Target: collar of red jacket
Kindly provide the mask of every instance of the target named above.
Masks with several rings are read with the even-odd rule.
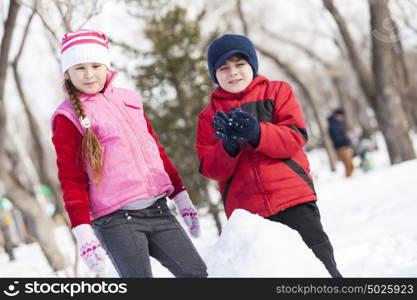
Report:
[[[114,80],[117,75],[118,72],[114,70],[108,70],[108,71],[105,84],[103,89],[100,93],[105,94],[111,90],[111,84]],[[83,102],[97,94],[88,94],[80,92],[79,92],[78,96],[79,96],[81,102]],[[68,93],[66,89],[64,84],[63,86],[63,90],[65,94],[69,94]]]
[[[257,75],[252,81],[247,88],[242,91],[237,93],[231,93],[226,91],[219,86],[216,90],[213,91],[212,95],[212,99],[217,98],[215,99],[227,100],[240,99],[244,97],[244,95],[250,92],[260,83],[268,80],[267,78],[261,75]]]

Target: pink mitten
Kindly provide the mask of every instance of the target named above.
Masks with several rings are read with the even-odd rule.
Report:
[[[182,191],[176,195],[173,199],[175,203],[177,211],[181,216],[185,223],[189,229],[189,231],[193,237],[200,237],[200,228],[199,224],[197,211],[192,203],[187,191]]]
[[[89,267],[90,270],[96,273],[100,273],[104,271],[106,263],[107,256],[101,244],[97,238],[91,226],[87,224],[82,224],[73,228],[72,231],[76,237],[80,255],[85,264]]]

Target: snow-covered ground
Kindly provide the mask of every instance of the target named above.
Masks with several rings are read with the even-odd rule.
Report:
[[[389,167],[385,149],[381,146],[379,151],[374,154],[375,169],[368,173],[357,170],[352,178],[344,179],[342,164],[338,164],[336,173],[329,172],[325,155],[321,150],[308,153],[314,175],[323,225],[333,244],[337,263],[342,274],[346,277],[417,277],[417,217],[417,193],[415,187],[417,160],[410,161]],[[227,223],[223,213],[223,234],[218,238],[212,218],[201,211],[202,236],[197,239],[192,239],[201,255],[207,264],[209,276],[214,277],[329,277],[325,269],[304,244],[296,232],[283,225],[269,221],[242,210],[237,210]],[[6,253],[0,251],[0,277],[72,277],[72,270],[56,274],[52,273],[37,244],[20,245],[16,250],[17,261],[9,263]],[[57,228],[56,235],[63,253],[70,262],[74,260],[75,250],[66,228]],[[160,265],[156,260],[152,260],[154,277],[172,277],[169,271]],[[80,262],[78,275],[84,277],[94,276]],[[118,277],[114,269],[109,263],[105,276],[110,277]]]

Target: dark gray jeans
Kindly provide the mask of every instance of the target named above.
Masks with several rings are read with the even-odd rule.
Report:
[[[150,256],[154,257],[176,277],[207,277],[206,266],[190,239],[169,209],[165,198],[161,198],[148,208],[137,210],[118,210],[108,215],[99,218],[93,221],[93,228],[98,238],[101,242],[118,273],[120,277],[152,277],[152,273],[150,261]]]

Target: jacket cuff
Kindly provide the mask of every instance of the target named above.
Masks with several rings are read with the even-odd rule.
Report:
[[[92,223],[91,221],[89,209],[87,209],[78,207],[76,208],[67,208],[67,212],[71,225],[71,229],[79,225],[83,224],[87,224],[91,225]]]

